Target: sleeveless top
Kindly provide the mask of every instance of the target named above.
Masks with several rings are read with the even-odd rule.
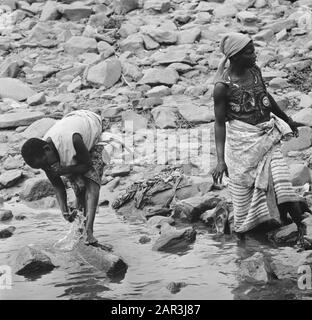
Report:
[[[98,141],[102,132],[102,121],[100,116],[88,110],[76,110],[68,114],[49,129],[43,138],[45,140],[51,138],[59,154],[60,160],[60,165],[64,166],[75,165],[77,162],[75,158],[76,154],[76,151],[74,147],[72,138],[75,133],[79,133],[83,139],[83,141],[89,151]]]
[[[225,84],[228,88],[227,99],[228,105],[227,103],[226,121],[232,120],[236,119],[253,125],[266,121],[270,119],[271,104],[267,92],[266,87],[262,78],[261,72],[258,66],[255,66],[249,69],[252,75],[251,80],[245,81],[232,81],[228,70],[225,70],[221,78],[218,82]]]

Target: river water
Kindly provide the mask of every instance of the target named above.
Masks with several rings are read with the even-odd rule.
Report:
[[[174,299],[268,299],[310,299],[311,292],[300,292],[295,281],[278,281],[269,285],[258,285],[240,282],[237,276],[237,260],[248,256],[257,251],[265,251],[271,249],[267,244],[250,239],[241,247],[234,238],[223,236],[219,237],[208,233],[203,226],[196,225],[197,235],[196,241],[185,251],[173,253],[168,253],[152,251],[152,244],[158,236],[155,232],[148,228],[144,222],[129,222],[117,215],[109,208],[101,208],[95,219],[95,235],[101,243],[108,243],[112,245],[114,253],[120,255],[127,264],[128,268],[124,278],[111,280],[106,278],[100,271],[83,261],[69,260],[60,267],[40,277],[28,279],[22,276],[13,275],[12,290],[0,290],[0,299],[152,299],[156,300],[161,299],[167,300]],[[47,249],[52,247],[60,239],[65,236],[69,229],[69,224],[64,220],[57,209],[41,210],[31,209],[21,204],[12,204],[6,207],[13,210],[14,214],[23,213],[28,217],[23,221],[12,220],[1,225],[14,225],[17,229],[12,237],[5,239],[0,239],[0,265],[8,265],[13,266],[16,253],[21,247],[31,244],[39,244]],[[171,281],[187,283],[178,293],[171,293],[166,287]],[[151,242],[144,244],[138,243],[141,235],[148,235],[152,238]],[[64,257],[70,256],[63,253]]]

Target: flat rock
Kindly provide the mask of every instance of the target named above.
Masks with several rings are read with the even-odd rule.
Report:
[[[237,20],[241,22],[242,24],[247,26],[254,25],[257,23],[258,19],[257,20],[257,15],[255,13],[248,11],[240,11],[236,16]]]
[[[130,174],[131,169],[129,165],[115,165],[110,174],[113,177],[121,177],[126,176]]]
[[[28,276],[47,273],[54,269],[55,267],[51,260],[45,253],[40,250],[30,246],[25,246],[19,250],[15,263],[15,273],[19,275]]]
[[[8,238],[11,237],[16,229],[14,226],[11,226],[4,228],[0,230],[0,239]]]
[[[162,97],[167,96],[171,94],[171,90],[167,86],[163,86],[163,85],[161,86],[157,86],[146,92],[146,96],[149,97]]]
[[[177,119],[175,110],[176,109],[165,106],[160,106],[155,108],[151,111],[156,127],[161,129],[176,128],[177,126],[176,121]]]
[[[28,139],[33,138],[42,138],[45,134],[57,121],[57,120],[50,118],[43,118],[41,119],[36,121],[31,124],[26,130],[21,133],[22,136]]]
[[[150,227],[153,227],[160,228],[163,224],[167,223],[171,225],[174,224],[174,219],[173,219],[170,217],[159,216],[155,215],[157,216],[153,216],[147,221],[147,225]]]
[[[45,113],[41,112],[37,112],[26,111],[28,112],[23,112],[9,113],[0,115],[0,129],[9,128],[15,128],[21,126],[27,126],[31,124],[37,120],[43,118]]]
[[[305,149],[310,147],[312,143],[312,128],[310,127],[299,127],[298,129],[299,135],[296,139],[296,136],[288,141],[283,142],[281,151],[282,149],[283,154],[287,154],[288,151],[296,151]]]
[[[171,0],[146,0],[144,3],[144,9],[158,13],[163,13],[169,11],[169,10],[171,7]]]
[[[190,29],[181,31],[178,33],[178,37],[177,44],[192,44],[195,42],[200,40],[201,33],[201,29],[199,28],[194,28]]]
[[[166,65],[174,63],[183,63],[190,64],[191,62],[189,50],[186,49],[170,48],[163,52],[158,52],[151,57],[157,64],[162,64]]]
[[[71,21],[78,21],[82,19],[90,17],[90,16],[93,12],[92,7],[85,5],[79,1],[75,2],[69,5],[63,4],[62,4],[58,6],[58,11],[62,13],[63,16],[67,19]]]
[[[178,40],[178,33],[174,30],[168,30],[162,27],[146,26],[145,26],[141,28],[141,29],[143,33],[148,35],[149,36],[154,40],[160,44],[167,44],[167,45],[171,44],[175,44]]]
[[[274,36],[274,31],[270,29],[266,29],[259,32],[255,35],[253,37],[254,40],[259,41],[267,42],[271,40]]]
[[[142,35],[138,34],[131,34],[125,39],[119,42],[119,45],[121,52],[129,51],[132,52],[136,52],[142,49],[143,49],[143,39]]]
[[[52,185],[48,179],[42,178],[31,178],[26,181],[22,190],[20,193],[20,198],[24,200],[31,201],[38,200],[45,197],[56,194],[55,193],[55,192]]]
[[[198,124],[203,123],[208,123],[214,121],[215,117],[214,115],[214,111],[208,109],[207,106],[201,106],[186,104],[180,104],[179,103],[178,108],[179,113],[183,116],[183,118],[189,122]]]
[[[28,85],[22,82],[21,80],[12,78],[0,78],[0,94],[1,98],[9,98],[13,99],[17,101],[23,101],[37,93],[35,91],[31,89]]]
[[[88,52],[97,52],[97,43],[95,39],[81,36],[73,36],[64,44],[64,48],[66,52],[74,56],[77,56],[83,53]]]
[[[0,209],[0,221],[7,221],[12,219],[13,217],[13,215],[11,210]]]
[[[156,251],[168,251],[170,252],[187,248],[190,244],[194,242],[196,238],[196,230],[191,227],[180,229],[173,228],[171,227],[162,232],[160,236],[156,241],[153,246],[152,249]]]
[[[230,4],[222,4],[215,8],[214,13],[215,17],[218,19],[230,18],[235,17],[238,11],[236,7],[234,5]]]
[[[9,188],[13,186],[19,182],[19,181],[23,176],[23,172],[20,170],[8,170],[0,175],[0,189],[3,188]]]
[[[300,122],[306,125],[307,126],[311,126],[312,122],[312,109],[310,108],[307,108],[303,109],[294,114],[292,117],[294,121]]]
[[[147,69],[143,77],[139,82],[139,84],[158,85],[169,85],[169,86],[174,84],[178,81],[179,77],[179,74],[174,69],[170,68],[163,68],[165,69],[157,68],[150,68],[152,69]]]
[[[57,19],[60,13],[59,12],[57,8],[57,2],[55,1],[50,1],[50,0],[46,2],[42,9],[41,15],[39,20],[44,22],[49,20],[53,20]]]
[[[103,85],[108,88],[112,87],[120,78],[121,76],[121,71],[122,69],[120,59],[110,58],[90,68],[87,75],[87,79],[90,83],[98,85]]]

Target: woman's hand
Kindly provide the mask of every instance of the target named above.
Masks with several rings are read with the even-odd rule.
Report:
[[[65,174],[65,172],[64,167],[61,166],[59,162],[58,162],[54,163],[54,164],[50,166],[50,172],[55,175],[60,176],[64,174]]]
[[[293,119],[289,117],[289,119],[288,124],[293,132],[294,136],[294,137],[298,137],[299,136],[298,127],[306,126],[302,123],[291,120]]]
[[[226,163],[222,161],[223,162],[218,162],[217,166],[216,167],[212,172],[212,176],[214,181],[214,183],[222,183],[223,174],[225,173],[225,174],[228,178],[228,169]]]

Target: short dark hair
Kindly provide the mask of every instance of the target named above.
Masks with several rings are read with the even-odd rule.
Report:
[[[36,158],[40,158],[44,156],[44,148],[47,144],[47,142],[43,140],[36,138],[31,138],[24,143],[21,149],[21,153],[24,160],[29,166],[33,167],[35,164],[35,160]]]

